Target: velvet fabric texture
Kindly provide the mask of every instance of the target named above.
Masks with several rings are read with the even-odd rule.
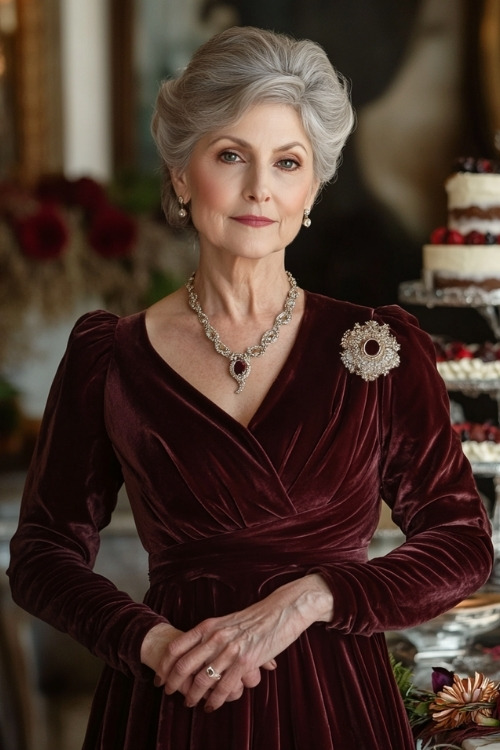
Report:
[[[412,317],[394,305],[375,310],[307,293],[305,311],[292,353],[247,428],[241,425],[172,370],[153,348],[146,333],[144,312],[121,319],[100,310],[77,322],[52,388],[26,486],[18,530],[12,541],[9,574],[14,599],[24,608],[76,638],[106,663],[95,698],[84,748],[90,750],[411,750],[415,747],[389,663],[383,631],[409,627],[449,609],[484,583],[493,564],[489,523],[459,441],[450,426],[447,392],[436,370],[433,345]],[[241,609],[288,581],[313,571],[323,574],[334,595],[334,620],[313,625],[277,659],[277,670],[263,673],[261,684],[212,714],[184,707],[182,695],[167,696],[153,684],[153,672],[139,662],[140,645],[149,628],[166,620],[185,630],[203,619]],[[109,523],[123,479],[141,540],[150,556],[150,588],[143,603],[136,603],[91,569],[99,546],[99,531]],[[400,345],[400,365],[370,383],[347,371],[339,356],[342,333],[371,319],[387,324]],[[367,548],[378,523],[381,497],[392,507],[393,517],[408,538],[405,544],[384,557],[367,561]]]

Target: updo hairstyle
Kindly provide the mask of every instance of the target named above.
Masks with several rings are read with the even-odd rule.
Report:
[[[249,107],[258,103],[269,102],[291,105],[298,112],[313,149],[314,174],[322,186],[334,177],[344,144],[353,126],[354,116],[349,97],[349,87],[345,78],[333,68],[323,48],[309,40],[295,40],[289,36],[251,27],[233,27],[216,35],[199,48],[178,78],[164,81],[159,91],[152,123],[152,131],[163,166],[164,177],[162,195],[162,206],[168,222],[174,228],[190,224],[189,211],[186,218],[179,217],[179,204],[170,177],[170,168],[186,169],[194,147],[201,137],[237,121]]]

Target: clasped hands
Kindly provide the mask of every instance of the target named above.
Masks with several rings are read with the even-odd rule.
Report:
[[[261,669],[276,670],[275,657],[299,637],[313,622],[330,620],[333,615],[333,597],[323,578],[315,573],[281,586],[265,598],[240,611],[225,616],[206,619],[186,633],[167,623],[156,625],[145,637],[141,650],[141,661],[155,671],[155,685],[164,689],[168,695],[178,691],[185,696],[185,705],[192,708],[205,699],[205,712],[214,711],[225,703],[239,699],[246,688],[256,687],[261,679]]]

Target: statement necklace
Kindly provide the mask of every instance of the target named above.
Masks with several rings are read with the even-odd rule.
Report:
[[[270,344],[277,340],[281,326],[290,322],[298,294],[297,284],[293,276],[286,270],[287,276],[290,286],[283,309],[276,317],[273,326],[262,335],[259,344],[249,347],[242,353],[233,352],[221,341],[218,333],[210,323],[207,316],[203,311],[199,303],[197,295],[194,290],[194,284],[195,274],[193,273],[186,285],[189,305],[197,315],[207,337],[214,345],[216,352],[229,359],[229,372],[239,385],[234,393],[240,393],[243,389],[251,370],[250,358],[262,356]]]

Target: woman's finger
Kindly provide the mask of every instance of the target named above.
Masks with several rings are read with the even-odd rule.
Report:
[[[216,710],[229,701],[238,699],[243,693],[245,687],[255,687],[260,681],[260,670],[253,670],[244,677],[249,684],[245,685],[239,675],[238,671],[234,669],[229,669],[216,687],[210,694],[205,703],[205,712],[211,712]]]
[[[207,703],[213,703],[213,696],[216,691],[222,699],[222,704],[230,694],[239,691],[241,684],[241,680],[235,678],[218,671],[217,666],[210,665],[201,670],[194,676],[189,689],[185,696],[185,702],[187,706],[192,707],[198,704],[209,690],[210,694]]]
[[[242,695],[244,691],[244,687],[242,684],[239,689],[230,693],[227,697],[226,696],[225,702],[230,702],[238,700]]]
[[[243,675],[241,679],[242,683],[244,687],[251,688],[255,687],[259,684],[261,680],[261,676],[260,669],[257,668],[250,671]]]
[[[196,679],[197,676],[199,689],[197,693],[198,701],[204,693],[200,692],[202,688],[208,689],[213,688],[212,680],[216,680],[217,668],[213,666],[214,650],[214,646],[207,643],[200,643],[197,647],[184,654],[173,663],[165,664],[166,669],[164,675],[165,691],[170,694],[180,690],[185,681],[190,678]],[[214,670],[214,676],[211,676],[211,672],[206,669]]]
[[[277,667],[277,663],[275,659],[273,659],[261,665],[263,666],[261,667],[266,670],[271,671],[275,670]]]

